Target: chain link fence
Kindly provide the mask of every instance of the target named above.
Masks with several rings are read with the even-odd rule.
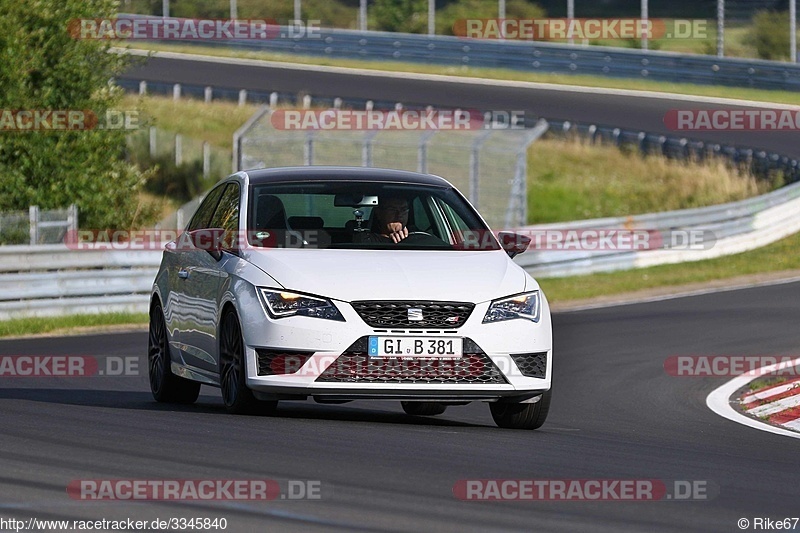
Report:
[[[273,126],[270,112],[265,112],[239,138],[239,169],[310,165],[326,165],[392,168],[430,173],[444,177],[465,194],[493,228],[522,226],[527,223],[526,155],[527,147],[547,131],[547,122],[541,121],[532,129],[506,127],[501,129],[488,128],[463,131],[443,130],[371,130],[364,131],[288,130],[277,129]]]
[[[27,244],[55,244],[63,242],[64,238],[68,231],[76,231],[78,227],[78,210],[76,205],[72,205],[66,209],[40,210],[38,206],[30,206],[29,211],[12,211],[0,213],[0,245]]]

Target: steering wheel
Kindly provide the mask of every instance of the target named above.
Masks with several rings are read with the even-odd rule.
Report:
[[[437,237],[436,237],[432,234],[428,232],[422,231],[412,231],[414,232],[409,232],[408,237],[411,237],[412,235],[431,236],[429,237],[439,238]]]

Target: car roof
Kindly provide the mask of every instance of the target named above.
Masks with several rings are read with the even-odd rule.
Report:
[[[452,187],[448,181],[438,176],[408,171],[368,167],[326,166],[302,166],[262,169],[253,169],[244,171],[247,175],[251,184],[258,185],[273,183],[284,183],[318,181],[332,181],[373,182],[377,181],[426,185],[444,187]]]

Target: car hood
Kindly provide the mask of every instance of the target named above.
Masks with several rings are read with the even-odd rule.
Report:
[[[244,258],[263,270],[287,289],[323,296],[344,301],[387,299],[466,301],[477,303],[521,292],[526,289],[526,273],[501,251],[410,251],[330,250],[296,249],[264,249],[249,251]]]

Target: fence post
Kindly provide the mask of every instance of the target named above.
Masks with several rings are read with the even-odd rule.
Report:
[[[173,85],[173,100],[175,101],[179,101],[181,96],[181,84],[177,83]]]
[[[76,204],[71,204],[68,209],[68,216],[67,220],[68,226],[68,231],[72,231],[73,233],[77,233],[78,227],[78,208]]]
[[[243,106],[246,104],[247,98],[247,90],[243,89],[239,91],[238,104],[239,106]]]
[[[210,144],[206,141],[204,141],[202,146],[203,156],[203,177],[207,179],[210,175],[210,158],[211,154],[210,149]]]
[[[182,134],[175,134],[175,163],[177,167],[182,164]]]
[[[270,92],[269,103],[269,107],[272,111],[273,110],[277,107],[278,103],[278,96],[279,96],[277,92],[272,92],[271,94]]]
[[[145,80],[141,80],[139,86],[139,95],[146,95],[147,93],[147,83]]]
[[[149,126],[149,154],[152,159],[156,156],[157,148],[157,131],[155,126]]]
[[[371,130],[366,133],[363,140],[362,151],[362,167],[373,167],[373,160],[372,156],[373,152],[373,145],[374,139],[377,134],[379,130]]]
[[[210,86],[206,86],[204,92],[204,101],[205,103],[209,103],[212,101],[213,97],[213,88]]]
[[[478,208],[480,171],[479,166],[479,152],[483,143],[493,131],[489,130],[485,130],[479,134],[477,138],[473,142],[470,154],[470,166],[469,189],[469,200],[476,209]]]
[[[304,144],[304,151],[303,156],[304,160],[303,165],[308,166],[313,165],[314,154],[313,153],[313,142],[314,138],[313,135],[313,131],[310,130],[307,134]]]
[[[38,244],[39,236],[38,219],[39,221],[39,207],[35,205],[31,205],[29,208],[29,230],[30,244],[34,245]]]
[[[431,138],[436,134],[438,130],[432,129],[424,132],[420,137],[418,148],[418,163],[417,168],[419,173],[428,173],[428,144]]]

